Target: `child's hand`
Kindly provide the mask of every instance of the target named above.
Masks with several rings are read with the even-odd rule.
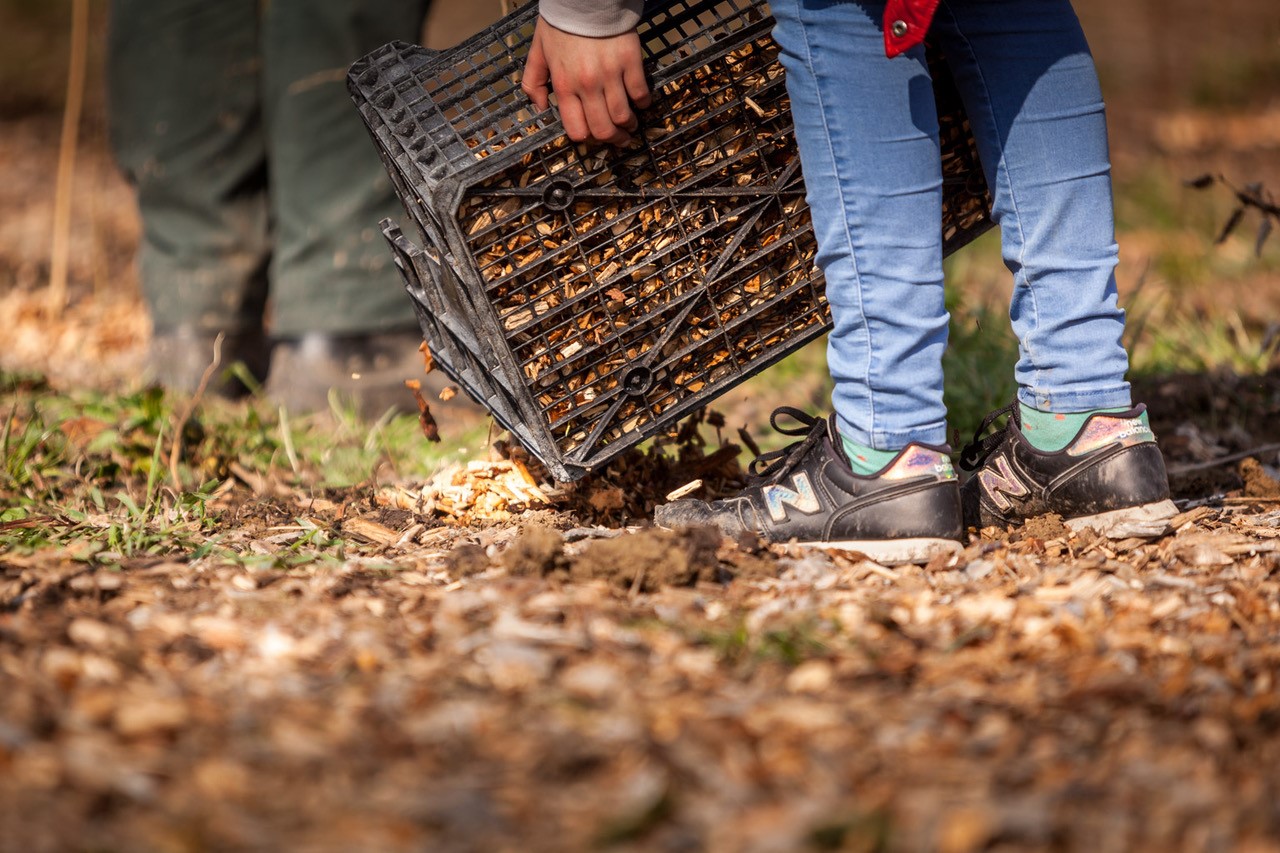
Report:
[[[604,38],[578,36],[558,29],[538,18],[522,81],[522,89],[540,109],[547,109],[550,88],[556,92],[562,122],[568,136],[575,141],[595,140],[619,145],[626,144],[638,123],[632,104],[642,109],[650,104],[650,91],[643,70],[639,40],[635,31]]]

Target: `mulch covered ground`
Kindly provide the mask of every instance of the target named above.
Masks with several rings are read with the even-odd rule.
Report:
[[[577,511],[526,508],[510,485],[526,479],[521,466],[495,460],[418,487],[333,494],[334,500],[227,490],[217,541],[241,556],[136,559],[110,571],[72,550],[0,555],[0,848],[5,850],[557,850],[593,848],[697,850],[1280,849],[1280,499],[1244,490],[1189,503],[1163,539],[1112,542],[1071,535],[1051,516],[1014,533],[987,531],[954,560],[893,570],[851,555],[787,552],[709,534],[597,525],[615,506],[607,481],[550,498]],[[298,545],[319,532],[349,540],[346,552],[310,560]]]

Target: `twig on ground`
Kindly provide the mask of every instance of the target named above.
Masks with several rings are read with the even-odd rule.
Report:
[[[1203,462],[1173,466],[1168,469],[1168,474],[1172,476],[1178,476],[1198,471],[1210,469],[1242,460],[1249,457],[1272,452],[1280,452],[1280,442],[1264,445]]]
[[[291,428],[286,407],[282,405],[279,409],[279,426],[281,433],[283,446],[292,471],[296,477],[300,471],[299,463],[292,439]]]

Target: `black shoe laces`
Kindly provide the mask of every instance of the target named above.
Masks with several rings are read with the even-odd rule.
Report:
[[[983,438],[983,434],[996,420],[1005,415],[1009,415],[1009,424],[1020,427],[1020,414],[1016,398],[1011,404],[990,413],[983,419],[971,442],[964,447],[961,453],[959,463],[961,468],[967,471],[974,471],[982,465],[1003,440],[1008,428],[998,430]]]
[[[761,454],[748,466],[749,479],[748,484],[753,486],[776,482],[795,468],[808,453],[812,447],[822,441],[826,432],[826,421],[793,407],[783,406],[774,410],[770,417],[770,425],[776,431],[785,435],[799,436],[804,435],[804,439],[781,449]],[[802,426],[789,428],[778,423],[779,416],[786,416],[798,422]]]

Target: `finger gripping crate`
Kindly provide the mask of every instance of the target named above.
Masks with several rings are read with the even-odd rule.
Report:
[[[443,53],[395,42],[353,64],[348,85],[402,201],[425,241],[419,248],[389,222],[383,225],[436,361],[562,480],[577,479],[825,332],[830,324],[784,80],[766,4],[749,0],[649,3],[639,33],[654,96],[631,145],[619,147],[570,143],[554,110],[537,111],[518,86],[537,14],[531,3],[456,48]],[[943,251],[953,251],[990,227],[988,194],[968,124],[944,62],[931,58],[941,134],[944,184]]]

